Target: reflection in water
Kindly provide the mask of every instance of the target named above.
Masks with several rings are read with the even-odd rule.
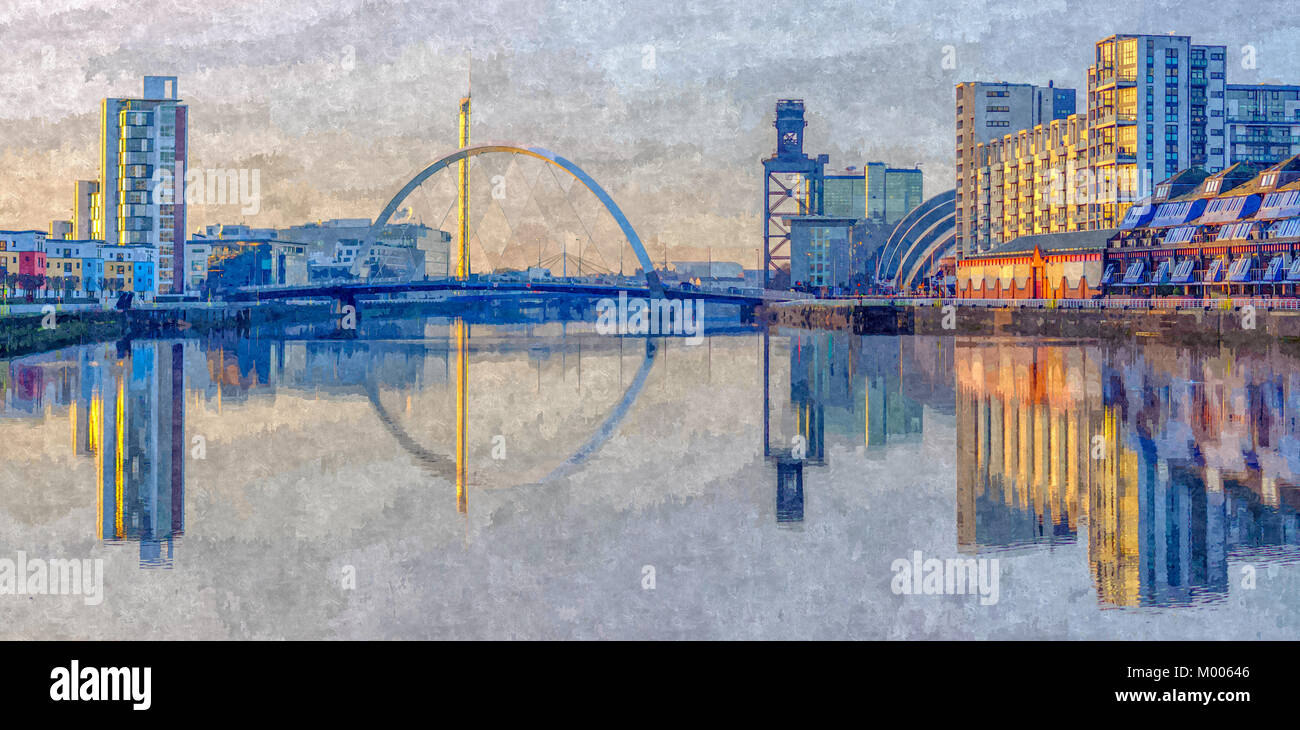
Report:
[[[153,343],[134,349],[124,343],[77,350],[75,361],[36,357],[10,365],[11,382],[19,385],[9,406],[37,413],[47,392],[52,391],[51,405],[68,406],[73,452],[93,457],[95,466],[96,536],[104,541],[137,543],[141,567],[171,567],[178,538],[184,534],[185,433],[184,428],[184,346]]]
[[[1228,559],[1261,560],[1279,554],[1289,557],[1300,540],[1296,474],[1300,472],[1299,387],[1295,360],[1279,355],[1179,349],[1157,344],[1106,349],[1095,346],[962,343],[956,352],[958,439],[959,443],[957,520],[960,547],[971,551],[1073,542],[1086,523],[1091,575],[1102,603],[1119,606],[1176,605],[1223,598],[1229,588]]]
[[[748,532],[779,528],[791,556],[810,558],[803,570],[827,561],[813,530],[836,520],[854,543],[912,519],[955,526],[942,543],[967,553],[1013,550],[1005,560],[1037,555],[1060,574],[1088,570],[1102,606],[1174,606],[1221,601],[1235,588],[1229,565],[1289,562],[1298,555],[1297,476],[1300,472],[1300,363],[1284,354],[1182,349],[1151,342],[1118,347],[1091,344],[860,336],[829,332],[736,330],[689,349],[664,340],[600,337],[576,324],[519,328],[429,318],[367,322],[358,340],[259,338],[137,342],[72,348],[0,364],[4,398],[0,420],[53,431],[83,465],[93,464],[95,523],[79,535],[138,548],[141,567],[174,567],[186,525],[186,486],[205,492],[204,508],[190,512],[191,542],[217,510],[229,510],[266,474],[244,475],[234,498],[186,473],[208,446],[194,419],[283,439],[257,418],[279,417],[278,394],[299,408],[286,432],[306,434],[292,460],[318,459],[312,474],[335,499],[353,488],[338,463],[312,453],[321,415],[348,407],[345,438],[366,436],[367,448],[394,446],[409,483],[366,487],[412,522],[393,528],[399,539],[438,527],[438,513],[405,514],[411,473],[467,537],[499,524],[506,536],[529,509],[596,530],[602,520],[647,519],[670,507],[707,514],[712,500],[739,505],[762,526],[727,521],[712,545],[709,522],[685,538],[706,541],[698,553],[725,565],[728,549],[749,550]],[[913,500],[904,516],[885,507],[906,498],[925,465],[895,460],[896,454],[918,454],[928,440],[955,459],[955,522],[950,493],[925,486],[948,506]],[[636,478],[613,514],[569,487],[591,470]],[[723,476],[687,486],[698,466],[672,471],[705,448],[719,461],[741,455]],[[354,526],[348,511],[278,515],[289,535],[314,519]],[[883,565],[921,545],[905,543],[866,557]],[[497,433],[511,446],[509,461],[486,456]],[[707,400],[721,387],[731,389],[730,411]],[[574,550],[604,554],[619,546],[592,542]],[[688,415],[698,419],[690,435],[674,430]],[[755,475],[763,486],[755,504],[746,501]],[[1021,580],[1046,583],[1056,575],[1021,573]],[[295,467],[260,463],[273,476]],[[833,555],[857,551],[852,544],[836,544]],[[45,469],[37,455],[20,469]],[[89,512],[90,486],[78,500]]]
[[[171,342],[129,341],[67,349],[18,359],[0,373],[5,399],[0,415],[46,421],[54,408],[67,408],[75,454],[95,460],[97,537],[107,543],[138,543],[141,567],[173,567],[177,541],[184,533],[185,464],[189,443],[186,436],[185,403],[187,390],[218,410],[282,390],[307,390],[338,395],[363,392],[387,433],[431,475],[454,483],[456,512],[467,514],[470,483],[489,487],[489,476],[472,471],[468,445],[470,428],[470,324],[461,318],[369,321],[358,340],[215,339]],[[627,352],[645,354],[620,400],[608,406],[588,437],[537,480],[511,483],[537,485],[561,478],[581,468],[616,432],[645,385],[659,349],[654,340],[631,338],[638,344]],[[520,351],[537,360],[539,388],[542,360],[559,359],[562,379],[568,376],[567,358],[576,347],[576,377],[581,386],[583,340],[592,340],[591,332],[568,333],[561,323],[558,338],[507,331],[488,337],[479,354],[489,359]],[[413,396],[430,388],[455,387],[454,438],[439,454],[439,443],[408,423]],[[625,345],[619,339],[597,337],[596,355],[617,353],[620,382]],[[404,395],[405,405],[393,409],[383,401],[394,392]],[[195,455],[207,449],[203,437],[195,434]]]
[[[778,458],[777,463],[777,479],[776,518],[778,523],[799,523],[804,521],[803,470],[803,461],[795,458]]]
[[[456,394],[456,480],[457,512],[464,514],[468,512],[467,475],[467,447],[466,436],[468,397],[468,362],[469,358],[468,345],[468,325],[463,318],[457,317],[453,323],[453,334],[457,357]],[[465,168],[462,164],[462,176]]]
[[[837,332],[789,332],[777,338],[764,334],[764,415],[765,457],[776,466],[778,522],[802,522],[803,514],[804,465],[827,466],[827,439],[871,456],[881,454],[888,446],[917,440],[922,431],[925,407],[951,415],[952,393],[950,378],[951,341],[931,338],[863,337]],[[789,400],[772,394],[788,386]]]

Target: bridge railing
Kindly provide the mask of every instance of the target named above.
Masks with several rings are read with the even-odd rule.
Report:
[[[1123,310],[1167,310],[1176,309],[1235,310],[1245,306],[1268,310],[1300,310],[1300,298],[1239,297],[1229,298],[1168,297],[1080,299],[982,299],[906,297],[852,297],[833,299],[820,299],[817,303],[836,304],[854,304],[864,306],[950,306],[1015,309]]]
[[[313,280],[299,284],[276,284],[243,286],[233,288],[236,292],[247,293],[270,292],[297,289],[318,287],[323,288],[352,285],[357,286],[368,286],[390,284],[398,285],[415,282],[422,282],[426,280],[422,278],[413,279],[404,277],[400,278],[383,277],[362,279],[358,278],[337,278]]]
[[[1292,298],[1248,297],[1216,298],[1183,297],[1153,297],[1145,298],[1059,299],[961,299],[953,298],[940,300],[945,304],[1002,308],[1068,309],[1075,310],[1152,310],[1195,309],[1231,311],[1246,306],[1269,310],[1300,310],[1300,299]]]

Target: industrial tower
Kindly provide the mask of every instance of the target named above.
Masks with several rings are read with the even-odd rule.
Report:
[[[803,153],[803,138],[806,125],[803,100],[795,99],[777,100],[774,126],[777,131],[777,149],[774,155],[763,160],[764,178],[763,284],[765,289],[773,285],[779,288],[788,287],[790,278],[790,231],[781,218],[793,215],[823,215],[824,170],[830,156],[823,154],[813,158]]]

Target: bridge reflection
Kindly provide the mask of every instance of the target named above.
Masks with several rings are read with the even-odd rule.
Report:
[[[471,487],[537,486],[569,475],[601,450],[633,407],[653,369],[660,346],[654,338],[600,336],[581,328],[568,332],[566,323],[515,325],[526,337],[485,327],[473,337],[471,322],[459,318],[376,320],[363,323],[360,340],[306,340],[277,337],[212,338],[207,340],[119,342],[64,350],[20,359],[0,370],[1,416],[45,420],[53,407],[67,407],[73,454],[94,461],[96,504],[95,537],[106,542],[138,545],[141,567],[172,567],[185,526],[186,463],[190,459],[202,459],[207,445],[202,434],[187,432],[186,401],[208,404],[219,414],[230,405],[291,391],[330,397],[364,394],[379,423],[428,475],[454,486],[456,511],[467,514]],[[563,378],[572,364],[581,384],[583,357],[618,358],[618,381],[624,382],[622,367],[625,350],[642,360],[617,398],[595,409],[590,433],[569,452],[551,455],[552,464],[535,479],[503,484],[497,475],[474,471],[470,462],[471,375],[476,358],[481,366],[522,357],[536,362],[539,387],[542,362],[555,358]],[[412,396],[431,388],[455,390],[455,408],[436,413],[433,422],[454,423],[453,438],[445,438],[410,420]],[[394,408],[384,401],[405,396],[405,404]]]

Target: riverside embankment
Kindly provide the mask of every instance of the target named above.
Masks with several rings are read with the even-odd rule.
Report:
[[[789,302],[766,306],[760,316],[770,324],[798,328],[844,330],[860,334],[904,334],[981,336],[1011,336],[1100,339],[1111,338],[1154,337],[1189,343],[1241,343],[1267,338],[1300,344],[1300,309],[1295,302],[1258,300],[1197,300],[1193,302],[1163,302],[1148,299],[1129,303],[1106,302],[1066,305],[1050,303],[994,305],[951,299],[947,300],[906,300],[898,302],[844,300]]]
[[[75,345],[116,340],[126,337],[156,337],[203,333],[222,330],[248,331],[255,327],[284,325],[329,319],[333,316],[328,305],[308,306],[276,303],[261,304],[177,306],[135,309],[125,311],[78,309],[70,311],[48,310],[42,313],[0,314],[0,357],[7,358]]]

